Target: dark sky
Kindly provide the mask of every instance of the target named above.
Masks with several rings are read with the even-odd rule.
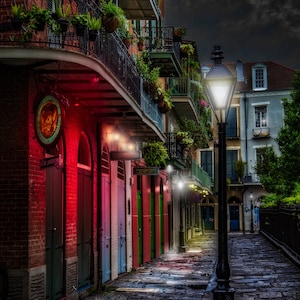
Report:
[[[233,62],[239,59],[245,62],[267,61],[271,60],[295,69],[300,67],[300,0],[165,0],[165,22],[167,26],[175,26],[186,27],[187,31],[185,38],[196,41],[201,64],[210,63],[210,54],[214,45],[220,45],[224,52],[225,62]]]

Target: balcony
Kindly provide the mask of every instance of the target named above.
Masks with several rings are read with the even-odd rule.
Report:
[[[173,27],[162,27],[158,28],[149,27],[145,28],[146,42],[146,47],[151,64],[152,67],[160,67],[160,77],[179,77],[182,71],[181,67],[180,52],[180,44],[173,41]]]
[[[160,15],[158,4],[158,0],[129,0],[131,1],[125,0],[119,0],[119,5],[126,13],[127,18],[133,20],[147,20],[158,19]]]
[[[0,64],[28,67],[32,72],[40,89],[54,89],[69,100],[69,104],[86,108],[95,118],[112,122],[116,120],[130,136],[135,136],[141,139],[157,137],[164,141],[163,125],[162,116],[152,103],[150,97],[143,93],[141,79],[134,61],[123,43],[116,33],[107,34],[104,30],[100,32],[95,41],[89,41],[87,32],[82,36],[78,36],[73,26],[69,26],[67,32],[55,36],[46,26],[44,31],[32,33],[32,37],[24,41],[24,35],[26,31],[26,25],[19,31],[13,31],[8,18],[7,23],[0,24]],[[92,1],[78,0],[71,4],[78,5],[78,10],[85,12],[92,11],[94,15],[101,15],[100,8]]]
[[[178,169],[183,169],[185,165],[185,153],[186,153],[183,146],[182,145],[178,143],[177,138],[176,139],[177,134],[173,132],[171,132],[166,134],[167,139],[166,140],[166,145],[169,157],[169,163]]]
[[[200,111],[198,102],[196,101],[192,87],[192,83],[190,79],[186,77],[182,77],[180,78],[169,78],[169,86],[171,90],[172,96],[172,101],[174,105],[173,109],[179,117],[185,117],[194,121],[199,122]]]
[[[206,172],[197,164],[195,160],[191,159],[186,160],[186,165],[183,171],[182,172],[183,177],[184,175],[185,180],[191,184],[193,184],[207,190],[211,193],[211,189],[212,185],[211,179],[207,172]]]
[[[270,128],[262,127],[260,128],[254,128],[253,131],[253,138],[257,139],[258,138],[266,138],[270,137]]]

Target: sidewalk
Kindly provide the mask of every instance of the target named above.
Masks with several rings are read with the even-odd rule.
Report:
[[[217,233],[206,233],[192,239],[187,245],[187,253],[168,253],[141,267],[136,271],[124,275],[106,286],[106,290],[102,293],[88,297],[89,300],[112,299],[170,299],[174,300],[199,299],[207,300],[212,298],[212,293],[208,290],[212,287],[211,280],[216,259],[216,247]],[[235,300],[277,299],[300,300],[300,270],[297,268],[262,236],[258,234],[229,233],[228,238],[228,244],[230,256],[231,280],[231,285],[235,290]]]

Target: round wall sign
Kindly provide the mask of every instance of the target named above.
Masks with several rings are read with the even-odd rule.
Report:
[[[40,143],[45,146],[50,146],[57,142],[58,138],[60,137],[62,121],[62,114],[60,105],[58,100],[50,95],[48,95],[42,99],[37,108],[35,119],[35,127],[37,136]]]

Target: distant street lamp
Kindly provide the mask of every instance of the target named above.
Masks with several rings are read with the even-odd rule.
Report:
[[[251,204],[250,202],[251,206],[251,216],[250,231],[252,233],[254,233],[254,229],[253,218],[253,195],[251,191],[250,194],[250,198]]]
[[[227,199],[226,176],[226,125],[228,112],[234,91],[236,79],[222,62],[223,56],[223,52],[219,46],[215,46],[212,55],[212,60],[214,60],[214,64],[204,79],[204,89],[216,118],[218,123],[219,148],[218,155],[219,164],[218,171],[218,253],[218,257],[216,269],[217,286],[213,291],[213,300],[229,300],[234,299],[235,290],[229,286],[230,270],[228,259],[227,219]]]

